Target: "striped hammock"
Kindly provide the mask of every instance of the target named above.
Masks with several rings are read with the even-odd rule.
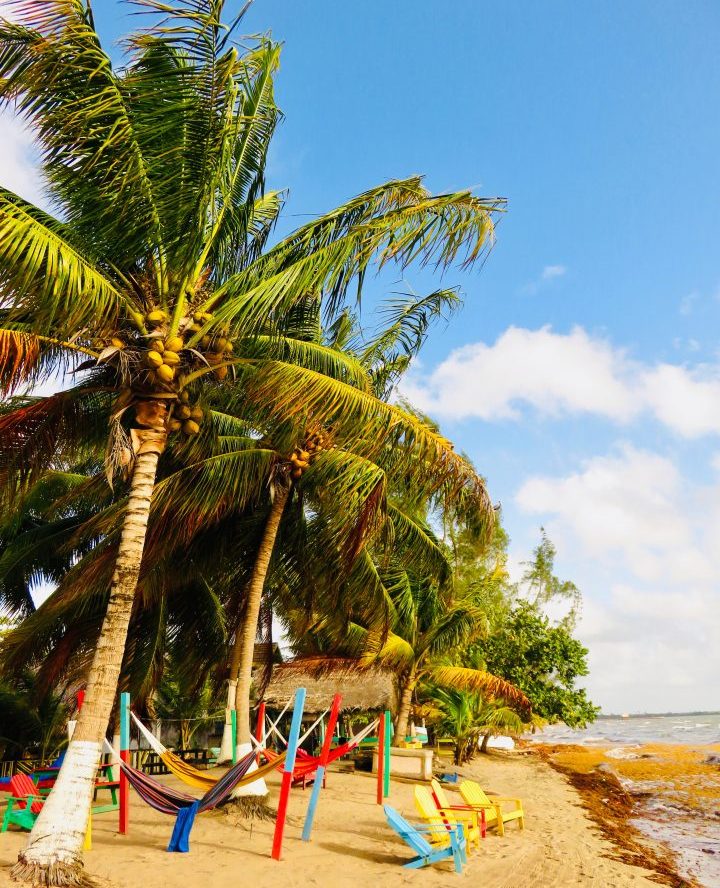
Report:
[[[138,729],[152,750],[159,756],[170,772],[187,785],[208,791],[221,779],[195,768],[168,750],[144,725],[133,712],[130,713]],[[287,752],[279,754],[263,748],[251,754],[253,757],[258,754],[266,759],[266,764],[248,773],[245,783],[248,784],[263,777],[274,769],[281,770]],[[309,754],[298,748],[293,773],[293,781],[300,780],[315,771],[320,763],[320,758]],[[373,730],[378,721],[375,721],[365,727],[345,743],[330,752],[328,760],[329,764],[351,751]]]

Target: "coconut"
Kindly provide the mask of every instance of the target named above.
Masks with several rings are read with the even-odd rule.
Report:
[[[294,468],[296,469],[291,470],[291,477],[295,480],[299,480],[302,476],[302,470],[298,468]]]
[[[158,367],[156,371],[158,378],[165,382],[169,382],[173,380],[175,373],[174,368],[167,365],[167,364],[163,364]]]
[[[300,460],[307,461],[309,460],[310,454],[307,450],[300,450],[298,455],[299,455]]]
[[[160,367],[163,363],[163,359],[162,355],[158,352],[154,350],[149,350],[146,354],[146,360],[147,364],[151,367],[156,368]]]
[[[221,381],[227,377],[228,373],[228,369],[225,365],[217,368],[214,372],[215,378]]]
[[[147,321],[154,325],[158,325],[163,323],[167,321],[168,317],[167,313],[161,310],[154,310],[147,315]]]
[[[125,344],[123,340],[116,337],[111,338],[111,345],[119,349],[125,349]]]
[[[180,362],[180,356],[174,351],[167,350],[162,354],[163,363],[167,365],[173,366],[177,366]]]
[[[186,404],[181,404],[175,411],[175,416],[182,420],[190,419],[192,415],[192,411],[190,407]]]
[[[187,435],[196,435],[200,431],[200,427],[194,420],[188,419],[183,423],[182,428],[183,432]]]
[[[174,336],[169,338],[164,341],[165,349],[174,352],[178,352],[184,348],[184,342],[182,338],[178,336]]]
[[[184,403],[188,402],[190,398],[189,392],[186,390],[184,390],[180,392],[179,396],[180,400]]]
[[[173,418],[169,421],[168,426],[168,431],[171,433],[179,431],[182,426],[181,421]]]
[[[227,339],[223,337],[219,337],[215,343],[215,347],[216,351],[220,353],[225,351],[228,344],[229,344]]]
[[[196,406],[191,409],[190,414],[190,418],[193,420],[198,421],[202,420],[203,416],[203,410],[198,406]]]
[[[161,339],[157,337],[153,337],[152,346],[153,350],[157,351],[157,352],[162,354],[164,352],[165,348],[164,344]]]
[[[206,348],[210,345],[211,341],[211,340],[210,336],[206,335],[201,338],[200,343],[201,347]]]
[[[224,348],[224,352],[228,354],[232,353],[234,348],[233,343],[230,341],[228,339]]]
[[[309,462],[305,460],[297,459],[298,460],[293,460],[293,464],[298,468],[303,469],[307,468],[309,466]]]

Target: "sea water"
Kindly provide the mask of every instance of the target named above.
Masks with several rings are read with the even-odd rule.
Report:
[[[550,726],[543,731],[526,738],[532,742],[552,744],[573,744],[602,747],[607,758],[619,762],[646,757],[649,753],[642,748],[649,744],[669,744],[667,753],[650,753],[672,759],[672,745],[696,748],[705,762],[699,776],[696,772],[685,783],[682,778],[671,781],[632,781],[618,773],[619,778],[627,790],[635,797],[637,814],[634,823],[641,832],[671,848],[677,855],[679,869],[683,875],[693,877],[706,888],[720,888],[720,755],[712,746],[720,743],[720,713],[712,713],[619,717],[602,717],[586,729],[574,730],[561,725]],[[706,804],[701,808],[688,803],[690,793],[706,792]]]

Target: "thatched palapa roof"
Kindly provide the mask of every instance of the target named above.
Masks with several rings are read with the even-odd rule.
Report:
[[[395,710],[397,698],[396,683],[392,672],[380,666],[361,666],[357,660],[349,658],[332,658],[316,656],[300,658],[274,666],[271,678],[262,697],[270,708],[283,708],[299,687],[306,687],[305,712],[318,714],[329,708],[336,693],[342,694],[342,710],[371,711]]]

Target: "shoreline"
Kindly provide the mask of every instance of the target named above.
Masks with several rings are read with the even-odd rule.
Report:
[[[653,870],[658,882],[678,888],[699,888],[718,884],[720,869],[720,812],[715,810],[720,800],[720,769],[708,759],[718,752],[717,745],[637,744],[591,746],[540,743],[529,747],[534,754],[568,779],[580,795],[591,819],[615,847],[618,859],[647,866]]]
[[[242,876],[244,881],[285,888],[303,888],[333,884],[334,888],[356,888],[362,881],[381,886],[409,885],[431,888],[481,880],[488,888],[575,888],[582,885],[591,888],[652,888],[658,877],[651,867],[617,859],[614,845],[600,832],[570,780],[535,754],[495,752],[456,769],[464,777],[475,779],[496,795],[522,797],[526,816],[525,831],[510,823],[503,839],[490,830],[479,851],[470,855],[462,875],[456,876],[447,864],[412,871],[401,868],[413,854],[386,825],[382,809],[375,802],[375,777],[365,773],[345,773],[331,769],[317,811],[312,843],[301,842],[300,835],[310,791],[296,790],[291,795],[282,862],[269,859],[274,823],[243,821],[234,814],[212,813],[199,815],[190,838],[190,854],[169,854],[165,852],[174,819],[154,812],[132,794],[129,836],[118,836],[116,813],[98,815],[93,821],[93,850],[86,855],[86,870],[104,885],[122,888],[185,888],[189,885],[215,884]],[[8,872],[27,836],[15,831],[0,835],[0,886],[10,886]],[[393,779],[389,803],[412,821],[417,823],[412,783]],[[274,773],[269,780],[270,804],[276,804],[280,777]],[[173,778],[166,778],[169,785],[182,786]],[[448,788],[451,799],[461,798]]]

